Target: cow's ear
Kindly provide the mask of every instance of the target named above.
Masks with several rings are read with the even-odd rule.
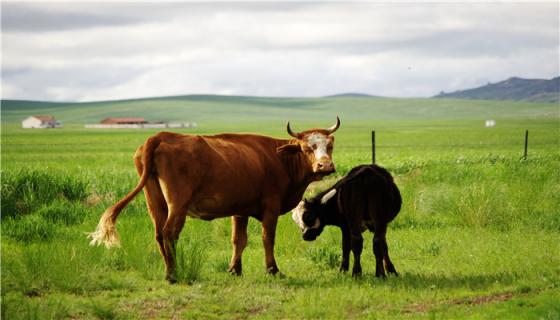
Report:
[[[282,155],[289,155],[294,154],[298,152],[301,152],[301,148],[299,144],[287,144],[281,146],[276,149],[277,153],[281,154]]]

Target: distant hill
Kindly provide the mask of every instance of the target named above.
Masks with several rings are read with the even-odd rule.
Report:
[[[190,95],[186,96],[158,97],[140,99],[88,102],[50,102],[11,100],[1,100],[1,125],[20,125],[22,120],[31,115],[52,115],[64,124],[65,129],[69,125],[82,126],[87,123],[99,123],[102,119],[110,117],[142,117],[149,121],[196,122],[200,128],[212,128],[223,131],[242,127],[246,128],[248,123],[254,126],[285,128],[286,121],[290,120],[296,129],[304,123],[312,125],[331,124],[338,115],[345,125],[354,122],[366,122],[372,125],[386,125],[391,121],[404,122],[418,120],[489,119],[538,117],[559,118],[558,106],[550,103],[529,103],[525,101],[511,101],[501,102],[489,100],[469,100],[418,98],[342,97],[320,98],[280,98],[204,95]]]
[[[556,103],[560,102],[560,76],[549,80],[543,79],[527,79],[512,77],[507,80],[471,89],[457,91],[449,93],[441,93],[434,98],[478,99],[487,100],[510,100],[534,102],[543,102]]]
[[[375,96],[367,94],[361,93],[356,93],[351,92],[347,93],[343,93],[332,95],[327,96],[324,98],[337,98],[342,97],[347,98],[345,97],[356,98],[380,98],[379,96]]]

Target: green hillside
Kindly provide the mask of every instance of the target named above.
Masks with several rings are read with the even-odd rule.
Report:
[[[253,123],[269,124],[274,123],[283,123],[287,120],[300,121],[332,121],[337,114],[346,121],[359,122],[411,121],[418,120],[477,120],[507,118],[548,117],[558,117],[559,113],[558,106],[554,104],[505,101],[492,101],[449,99],[408,99],[353,97],[299,98],[272,98],[229,96],[196,95],[171,97],[80,103],[62,103],[7,100],[2,100],[1,111],[3,125],[16,125],[30,115],[47,114],[53,115],[65,125],[82,125],[86,123],[96,123],[107,117],[143,117],[150,121],[183,121],[196,122],[203,127],[218,123],[226,124]]]

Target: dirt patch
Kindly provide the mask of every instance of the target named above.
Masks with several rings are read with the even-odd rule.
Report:
[[[529,295],[529,293],[518,293],[509,292],[505,293],[501,293],[485,296],[479,296],[467,298],[446,300],[437,302],[429,303],[417,303],[406,306],[402,311],[402,313],[424,313],[429,311],[440,306],[447,305],[467,305],[472,306],[486,304],[496,303],[500,302],[504,302],[512,299]]]
[[[514,297],[514,293],[501,293],[503,294],[499,294],[487,296],[483,296],[462,300],[458,299],[450,301],[450,304],[461,305],[475,305],[491,303],[508,301]]]

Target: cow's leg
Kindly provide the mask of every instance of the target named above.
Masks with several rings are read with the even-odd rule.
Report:
[[[155,177],[149,177],[144,188],[144,193],[148,210],[152,219],[155,231],[155,237],[161,254],[165,261],[167,260],[163,243],[163,230],[168,214],[167,205],[158,181]],[[140,147],[135,155],[134,160],[136,169],[139,176],[141,176],[143,172],[143,165],[141,159],[141,153],[144,147]]]
[[[278,217],[277,215],[269,211],[263,215],[262,224],[262,237],[265,253],[265,263],[267,272],[274,275],[279,272],[275,259],[274,254],[274,247],[275,235]]]
[[[163,242],[166,260],[166,279],[171,283],[175,283],[177,279],[176,276],[176,244],[179,238],[179,235],[184,225],[185,220],[188,207],[187,206],[187,202],[184,202],[180,205],[169,204],[169,215],[167,220],[163,229]]]
[[[360,231],[351,230],[351,246],[353,254],[354,259],[354,263],[352,272],[352,276],[356,277],[361,275],[362,271],[361,262],[361,254],[363,247],[363,238]]]
[[[349,267],[349,260],[351,247],[351,243],[350,232],[346,227],[341,227],[342,233],[342,259],[340,267],[340,271],[344,272],[348,271]]]
[[[380,224],[376,224],[374,236],[373,241],[373,251],[375,256],[376,262],[376,277],[385,277],[385,271],[383,262],[384,258],[387,254],[387,245],[385,240],[386,228],[386,224],[382,223],[378,223]]]
[[[168,215],[167,204],[160,189],[158,181],[155,179],[149,178],[144,189],[147,206],[151,216],[155,231],[155,238],[158,244],[159,250],[165,261],[166,257],[163,239],[163,232],[164,226],[167,220]]]
[[[242,275],[242,254],[247,244],[247,232],[248,216],[232,216],[231,222],[232,224],[232,238],[231,238],[233,249],[232,258],[229,267],[228,272],[229,272],[235,275]]]

